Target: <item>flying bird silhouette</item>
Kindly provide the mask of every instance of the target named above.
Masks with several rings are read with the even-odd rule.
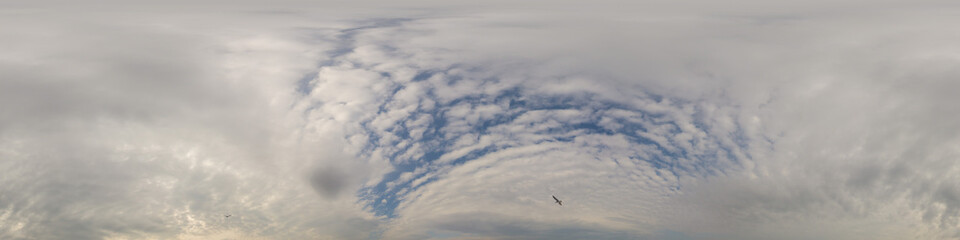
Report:
[[[558,204],[561,206],[562,206],[562,201],[558,199],[554,196],[552,195],[553,198],[556,202]]]

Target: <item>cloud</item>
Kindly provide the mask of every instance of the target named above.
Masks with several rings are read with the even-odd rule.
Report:
[[[525,223],[543,227],[515,231],[502,236],[528,237],[569,228],[584,229],[612,238],[628,235],[652,235],[659,220],[649,216],[660,210],[642,204],[667,205],[667,199],[678,193],[680,177],[702,177],[712,175],[739,164],[732,154],[740,154],[730,137],[708,137],[694,115],[706,108],[716,111],[712,116],[721,116],[715,105],[678,100],[656,99],[642,90],[618,92],[610,81],[589,82],[586,77],[557,75],[551,63],[530,63],[523,70],[487,62],[436,61],[424,67],[407,59],[419,59],[418,55],[445,56],[427,48],[378,46],[356,46],[361,51],[346,53],[319,70],[310,95],[321,99],[323,107],[356,110],[356,114],[339,117],[319,108],[318,121],[343,121],[351,131],[358,130],[360,154],[374,161],[390,161],[396,167],[379,181],[368,182],[361,195],[377,213],[395,219],[383,234],[385,238],[423,238],[424,229],[483,236],[500,227],[486,225],[496,222],[521,219]],[[580,202],[593,211],[575,211],[571,216],[557,217],[551,201],[536,201],[537,195],[548,196],[556,191],[567,192],[574,202]],[[487,223],[478,219],[473,228],[445,227],[451,216],[486,215],[500,220]],[[351,33],[352,42],[386,42],[366,39],[382,37],[384,31],[396,31],[392,25]],[[529,79],[545,81],[544,88],[529,85]],[[573,84],[571,88],[555,89],[553,82]],[[601,118],[620,126],[606,127],[599,125]],[[436,19],[412,20],[412,26],[429,25],[421,23]],[[570,227],[561,221],[580,222]],[[580,88],[591,84],[602,86]],[[541,70],[549,76],[537,75]],[[596,196],[581,199],[575,196]],[[349,96],[350,102],[340,96]],[[407,92],[420,92],[419,96]],[[364,87],[347,87],[356,84]]]
[[[6,239],[62,238],[81,239],[128,238],[199,238],[217,236],[287,238],[326,237],[355,239],[374,229],[378,220],[349,199],[325,200],[312,191],[303,167],[344,160],[333,151],[340,140],[299,129],[302,124],[288,109],[295,97],[293,86],[318,57],[292,38],[221,32],[202,32],[183,25],[166,26],[149,14],[145,19],[119,24],[88,17],[73,23],[46,21],[21,27],[18,35],[7,35],[2,39],[18,49],[2,63],[4,111],[0,139],[5,173],[0,200],[4,225],[0,235]],[[225,213],[234,216],[224,220]]]
[[[0,44],[11,47],[0,62],[0,170],[0,239],[50,238],[91,239],[121,238],[324,239],[798,239],[955,239],[960,201],[956,186],[958,112],[949,103],[956,102],[956,39],[941,23],[955,20],[939,1],[905,4],[888,1],[865,7],[858,0],[841,3],[808,2],[777,5],[748,1],[719,4],[685,1],[642,5],[555,3],[541,11],[537,2],[506,8],[501,3],[413,2],[406,6],[332,2],[323,6],[296,2],[268,5],[252,1],[227,7],[211,1],[186,10],[181,4],[109,3],[74,10],[42,2],[13,5],[0,15],[2,22],[19,22],[0,35]],[[552,203],[551,194],[565,200],[562,207]]]

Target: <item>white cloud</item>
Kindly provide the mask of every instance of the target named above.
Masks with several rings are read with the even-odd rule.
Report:
[[[181,238],[362,239],[486,238],[653,239],[672,237],[695,239],[956,239],[960,197],[956,185],[960,111],[956,109],[958,38],[943,23],[957,20],[947,2],[802,2],[781,5],[749,1],[710,3],[691,1],[643,4],[520,3],[507,9],[503,3],[415,2],[405,4],[317,3],[201,3],[188,9],[179,4],[109,3],[68,8],[48,2],[11,4],[0,16],[7,30],[0,34],[0,44],[10,48],[0,59],[0,149],[0,238],[27,239]],[[563,208],[553,203],[550,194],[565,200]]]

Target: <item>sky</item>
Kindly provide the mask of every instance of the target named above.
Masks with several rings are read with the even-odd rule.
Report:
[[[45,0],[0,2],[0,170],[0,239],[636,239],[647,240],[960,239],[960,106],[960,34],[951,23],[960,22],[960,5],[952,1],[760,1],[756,0],[526,1],[82,1]]]

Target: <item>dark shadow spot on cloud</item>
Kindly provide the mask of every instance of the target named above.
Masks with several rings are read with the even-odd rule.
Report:
[[[341,190],[343,190],[347,183],[347,177],[341,170],[334,168],[324,168],[313,171],[310,177],[310,184],[317,193],[326,198],[336,198]]]

